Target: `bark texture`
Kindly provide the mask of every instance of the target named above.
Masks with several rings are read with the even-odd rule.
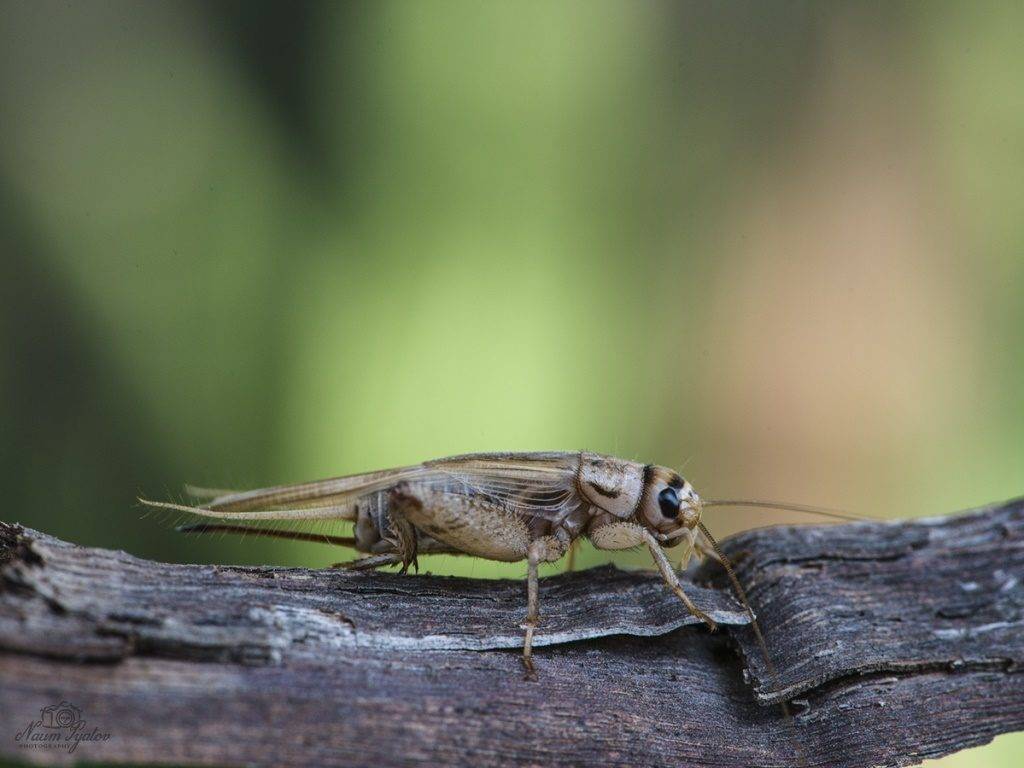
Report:
[[[300,766],[542,765],[547,766],[798,766],[797,742],[807,765],[849,766],[906,765],[985,742],[1024,724],[1024,499],[956,516],[906,522],[761,529],[724,541],[761,622],[777,672],[770,675],[745,618],[716,568],[706,567],[686,590],[723,628],[713,635],[693,621],[654,575],[601,568],[542,580],[537,683],[523,680],[518,654],[526,591],[520,582],[299,569],[174,565],[143,561],[122,552],[83,548],[17,525],[0,523],[0,751],[9,758],[40,763],[101,762]],[[79,725],[49,727],[62,710]],[[790,700],[791,722],[773,704]]]

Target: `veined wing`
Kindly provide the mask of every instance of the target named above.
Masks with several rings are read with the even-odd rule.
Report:
[[[381,495],[403,482],[426,489],[482,496],[511,510],[529,516],[557,520],[579,505],[574,482],[578,466],[578,453],[547,452],[543,453],[490,453],[470,454],[435,460],[416,465],[297,484],[222,494],[198,507],[143,501],[149,505],[210,517],[239,520],[275,520],[355,519],[355,508],[362,500]]]
[[[575,479],[578,470],[579,454],[563,452],[540,452],[536,453],[490,453],[470,454],[426,462],[423,466],[428,472],[435,473],[446,479],[445,486],[448,490],[481,495],[511,510],[527,516],[558,520],[581,504],[576,491]]]
[[[401,482],[424,478],[424,465],[412,465],[403,467],[303,483],[229,493],[215,497],[204,506],[209,510],[232,513],[285,508],[290,509],[319,508],[345,506],[366,495],[388,489]]]
[[[193,506],[140,499],[147,506],[205,517],[239,521],[300,520],[356,520],[357,505],[360,500],[386,491],[400,482],[416,480],[426,475],[422,464],[303,483],[243,491],[224,492],[218,495],[198,490],[197,496],[214,497],[200,506]]]
[[[344,506],[360,498],[389,489],[402,482],[458,492],[480,493],[507,505],[521,509],[546,509],[556,507],[563,498],[575,493],[574,480],[578,464],[578,453],[546,452],[542,453],[486,453],[470,454],[429,461],[421,464],[305,483],[239,492],[218,496],[205,505],[210,510],[233,513],[278,508],[298,509]]]

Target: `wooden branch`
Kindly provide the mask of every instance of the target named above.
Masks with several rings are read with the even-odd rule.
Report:
[[[539,682],[523,681],[518,654],[525,598],[522,583],[323,570],[172,565],[143,561],[121,552],[81,548],[20,526],[0,523],[0,750],[6,757],[48,764],[70,761],[291,766],[458,765],[795,766],[795,739],[811,765],[847,766],[904,765],[985,742],[1024,725],[1024,499],[960,516],[912,522],[762,529],[724,542],[759,616],[778,674],[770,676],[742,612],[710,568],[697,575],[710,586],[686,589],[723,627],[713,635],[694,622],[651,573],[629,573],[606,567],[545,579],[541,591],[543,623],[536,641]],[[792,699],[793,721],[788,723],[773,702]],[[79,726],[47,727],[62,712]]]

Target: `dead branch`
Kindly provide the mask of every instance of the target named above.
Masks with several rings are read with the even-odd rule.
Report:
[[[0,523],[0,744],[7,757],[46,764],[72,761],[287,766],[543,765],[548,766],[792,766],[794,731],[811,765],[847,766],[906,765],[982,743],[1024,724],[1024,565],[1024,499],[958,516],[911,522],[775,528],[745,533],[726,542],[762,624],[779,676],[768,675],[741,611],[710,569],[697,575],[709,585],[687,590],[724,628],[714,635],[697,625],[653,575],[605,567],[542,581],[543,626],[536,639],[539,682],[523,681],[518,657],[525,589],[517,582],[296,569],[174,565],[143,561],[122,552],[82,548],[17,525]],[[79,711],[78,731],[42,724],[66,703]],[[67,739],[39,744],[38,735],[86,733],[71,753]],[[786,726],[774,702],[791,699],[796,729]]]

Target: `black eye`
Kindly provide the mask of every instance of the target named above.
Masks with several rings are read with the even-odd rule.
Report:
[[[678,516],[680,512],[680,500],[677,489],[670,487],[666,487],[658,494],[658,501],[662,515],[668,518],[674,518]]]

